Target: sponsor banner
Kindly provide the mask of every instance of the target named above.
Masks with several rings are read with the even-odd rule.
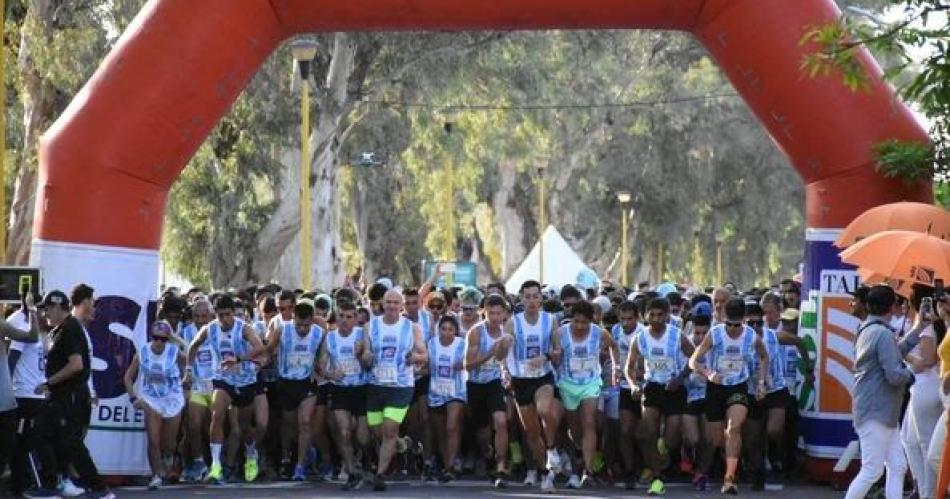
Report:
[[[154,304],[157,299],[158,251],[33,240],[30,263],[42,269],[44,292],[59,289],[67,293],[76,284],[85,283],[95,288],[96,312],[94,321],[86,327],[92,343],[92,380],[99,402],[93,409],[86,443],[100,472],[104,474],[123,474],[144,475],[149,473],[144,430],[144,413],[135,409],[129,404],[123,381],[124,374],[135,352],[146,342],[147,326],[154,317]]]
[[[800,325],[800,333],[814,348],[815,383],[807,405],[800,405],[802,417],[801,431],[808,456],[837,459],[851,441],[857,438],[854,432],[851,413],[851,395],[853,387],[854,334],[860,321],[850,314],[850,294],[861,281],[853,267],[840,261],[838,249],[831,244],[842,231],[829,229],[807,229],[806,234],[806,245],[803,275],[803,319]],[[814,310],[813,319],[806,324],[805,310]]]

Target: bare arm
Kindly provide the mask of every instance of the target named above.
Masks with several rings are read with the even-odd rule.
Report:
[[[551,347],[549,352],[550,360],[553,365],[558,366],[561,364],[563,353],[559,331],[559,327],[556,322],[557,321],[552,320],[552,330],[550,334],[551,342]]]
[[[492,356],[491,350],[482,356],[479,345],[480,324],[475,324],[468,332],[466,336],[466,340],[465,359],[464,366],[466,370],[471,370],[476,368],[488,361]]]
[[[626,360],[624,371],[628,382],[632,388],[637,386],[638,378],[638,372],[637,365],[640,354],[637,340],[639,336],[634,336],[631,341],[630,346]]]
[[[280,328],[272,327],[268,329],[266,336],[266,344],[265,348],[268,354],[272,356],[275,355],[279,347],[281,333]]]
[[[695,349],[688,362],[689,367],[694,371],[708,379],[713,372],[705,363],[704,357],[710,350],[712,346],[711,334],[707,333],[700,344]]]
[[[251,345],[251,350],[247,353],[246,358],[239,360],[245,360],[245,361],[254,359],[265,353],[266,349],[263,343],[250,325],[245,323],[244,325],[243,332],[244,339]]]
[[[428,355],[422,330],[418,324],[413,324],[412,327],[414,342],[410,361],[418,366],[424,366],[428,361]]]
[[[127,394],[131,400],[137,397],[135,390],[135,380],[138,374],[139,366],[139,361],[138,354],[135,354],[124,376],[124,382]]]
[[[0,319],[0,338],[7,338],[11,340],[20,341],[26,343],[33,343],[37,341],[39,333],[36,319],[36,315],[34,311],[30,311],[27,315],[29,320],[30,326],[29,330],[21,330],[10,325],[6,320]]]

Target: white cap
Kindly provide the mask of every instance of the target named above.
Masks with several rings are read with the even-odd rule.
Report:
[[[605,314],[612,308],[612,304],[610,300],[605,296],[602,295],[595,298],[592,303],[600,308],[601,312]]]

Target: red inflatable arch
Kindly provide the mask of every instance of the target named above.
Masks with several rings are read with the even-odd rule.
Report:
[[[862,52],[859,60],[871,76],[871,91],[854,93],[843,86],[837,76],[809,79],[799,71],[803,48],[798,45],[805,26],[832,21],[840,15],[833,0],[383,0],[152,0],[145,6],[88,83],[43,138],[40,149],[40,185],[36,202],[33,260],[45,269],[46,288],[66,287],[80,280],[92,283],[102,295],[122,297],[139,306],[137,318],[121,333],[109,324],[120,319],[103,316],[103,331],[93,331],[96,357],[110,359],[123,345],[118,336],[137,344],[144,335],[144,304],[155,297],[160,236],[167,193],[185,165],[267,56],[288,37],[304,32],[360,30],[664,29],[692,32],[705,46],[806,182],[806,207],[810,246],[806,251],[806,289],[817,288],[820,274],[841,264],[819,246],[831,237],[826,229],[840,228],[868,207],[899,200],[933,201],[929,182],[908,185],[876,174],[870,146],[887,138],[927,142],[927,135],[881,77],[881,71],[868,53]],[[95,455],[105,471],[122,472],[138,457],[117,452],[114,443],[129,433],[107,431],[111,427],[137,423],[116,421],[126,397],[119,388],[93,418],[92,448],[111,448]],[[806,429],[806,440],[830,456],[841,447],[841,441],[822,437],[844,429],[817,418],[814,431]],[[96,388],[107,389],[121,365],[110,361],[95,373]]]

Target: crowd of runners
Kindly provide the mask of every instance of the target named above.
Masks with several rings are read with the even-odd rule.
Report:
[[[227,292],[167,290],[160,299],[156,321],[124,376],[129,401],[145,414],[151,489],[175,482],[219,484],[255,480],[336,481],[346,490],[386,490],[388,480],[413,478],[445,484],[464,476],[483,477],[491,487],[503,488],[516,480],[547,493],[563,487],[574,489],[610,482],[662,496],[667,478],[687,476],[697,491],[705,491],[713,475],[723,494],[737,494],[741,480],[750,491],[781,489],[799,464],[798,401],[802,386],[813,383],[813,363],[798,333],[801,287],[792,279],[770,288],[737,291],[734,287],[695,289],[666,283],[635,288],[565,286],[555,289],[530,280],[509,291],[502,285],[437,288],[435,275],[420,287],[399,287],[385,277],[365,289],[342,287],[325,293],[284,289],[274,284]],[[14,385],[39,394],[45,373],[18,367],[12,369]],[[21,356],[44,355],[42,342],[14,344]],[[76,488],[66,475],[60,478],[60,492]],[[31,452],[30,445],[19,445],[18,456]],[[855,296],[856,316],[862,299]]]

